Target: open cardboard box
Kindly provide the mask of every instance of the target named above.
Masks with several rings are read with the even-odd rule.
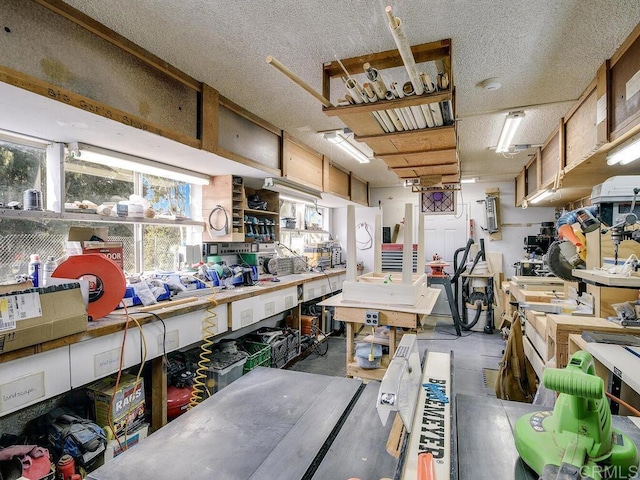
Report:
[[[80,284],[76,282],[64,286],[33,288],[31,281],[24,283],[0,286],[0,353],[12,351],[60,338],[87,330],[88,315],[81,291]]]
[[[94,228],[88,227],[70,227],[68,237],[68,242],[73,245],[77,245],[81,250],[83,254],[90,253],[99,253],[113,261],[123,269],[123,247],[122,242],[117,241],[108,241],[108,227],[98,227]],[[96,238],[102,240],[95,240]]]

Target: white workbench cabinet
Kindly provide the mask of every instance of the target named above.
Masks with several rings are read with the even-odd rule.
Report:
[[[71,377],[71,387],[74,388],[82,386],[96,380],[117,372],[119,367],[121,350],[124,335],[124,331],[87,340],[70,345]],[[141,349],[141,338],[137,326],[132,322],[127,330],[124,352],[123,369],[140,364],[142,360]]]
[[[3,363],[0,369],[0,416],[10,413],[66,392],[71,389],[70,378],[70,366],[69,347],[67,346],[49,351]]]
[[[258,322],[264,317],[264,308],[260,303],[260,296],[256,296],[231,302],[231,319],[232,331],[235,331]]]
[[[298,303],[297,296],[297,287],[293,286],[294,287],[288,287],[284,289],[268,293],[262,294],[259,296],[263,311],[263,318],[268,318],[274,315],[296,307]]]
[[[156,358],[162,355],[201,341],[203,338],[205,325],[209,317],[211,325],[210,330],[211,334],[216,335],[226,332],[228,328],[227,304],[223,304],[209,310],[204,309],[173,317],[163,320],[166,327],[166,336],[163,324],[159,320],[143,325],[143,332],[147,347],[147,360]]]

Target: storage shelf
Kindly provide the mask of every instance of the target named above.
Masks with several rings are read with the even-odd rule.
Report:
[[[323,230],[316,230],[298,229],[280,228],[281,233],[282,232],[292,233],[311,234],[330,234],[330,232]]]
[[[439,72],[447,73],[450,85],[445,90],[393,99],[345,106],[323,107],[323,112],[330,117],[338,117],[354,134],[355,140],[367,144],[378,158],[382,159],[399,178],[420,178],[427,185],[458,183],[460,179],[460,165],[457,153],[457,137],[455,127],[455,90],[452,67],[451,39],[443,40],[410,47],[417,64],[435,61]],[[403,62],[397,49],[340,60],[354,71],[361,69],[364,62],[379,70],[402,66]],[[344,75],[337,61],[323,64],[323,96],[331,98],[331,79]],[[386,133],[387,128],[381,125],[380,118],[376,118],[372,113],[388,111],[398,116],[405,129],[400,128],[396,119],[395,125],[399,131]],[[431,126],[411,130],[406,128],[407,121],[403,122],[402,117],[414,117],[417,109],[420,117],[427,111],[422,121]],[[430,113],[441,109],[443,123],[439,125],[439,115],[432,118]],[[421,107],[408,112],[408,107]]]
[[[61,212],[41,211],[30,211],[6,209],[0,209],[0,218],[31,219],[35,220],[42,219],[68,221],[99,222],[104,223],[135,223],[153,225],[184,226],[195,226],[204,227],[204,222],[189,219],[179,220],[156,218],[148,218],[118,217],[104,216],[96,214],[88,214]]]
[[[260,210],[249,209],[247,208],[243,210],[245,211],[243,212],[248,213],[255,215],[277,216],[280,215],[276,212]]]

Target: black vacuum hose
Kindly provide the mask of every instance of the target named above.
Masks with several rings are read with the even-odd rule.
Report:
[[[477,299],[475,303],[476,311],[474,319],[469,323],[462,323],[461,328],[466,331],[470,330],[476,325],[479,320],[482,313],[482,306],[484,305],[484,301],[480,299]]]

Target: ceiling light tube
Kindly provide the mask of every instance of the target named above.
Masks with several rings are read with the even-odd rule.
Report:
[[[361,151],[348,141],[345,137],[341,135],[337,132],[329,132],[324,134],[324,138],[330,142],[334,144],[340,148],[355,159],[360,163],[369,163],[370,159]]]
[[[209,176],[170,165],[94,146],[83,144],[70,144],[69,149],[75,157],[81,160],[114,168],[121,168],[145,174],[168,178],[187,183],[198,185],[209,185],[210,181]]]
[[[640,134],[638,134],[630,139],[630,140],[624,143],[619,147],[613,150],[607,154],[607,164],[611,166],[617,164],[626,165],[640,158]]]
[[[511,112],[506,116],[496,149],[496,153],[504,153],[509,151],[509,148],[517,130],[521,122],[525,115],[521,110],[517,112]]]
[[[538,193],[532,197],[529,201],[530,204],[536,204],[550,196],[553,192],[552,190],[542,190],[544,191]]]
[[[317,206],[317,201],[313,201],[286,195],[280,194],[279,196],[279,200],[287,201],[290,202],[295,203],[299,203],[312,206]]]
[[[477,177],[472,177],[470,178],[461,179],[460,182],[461,183],[476,183],[477,179]]]

